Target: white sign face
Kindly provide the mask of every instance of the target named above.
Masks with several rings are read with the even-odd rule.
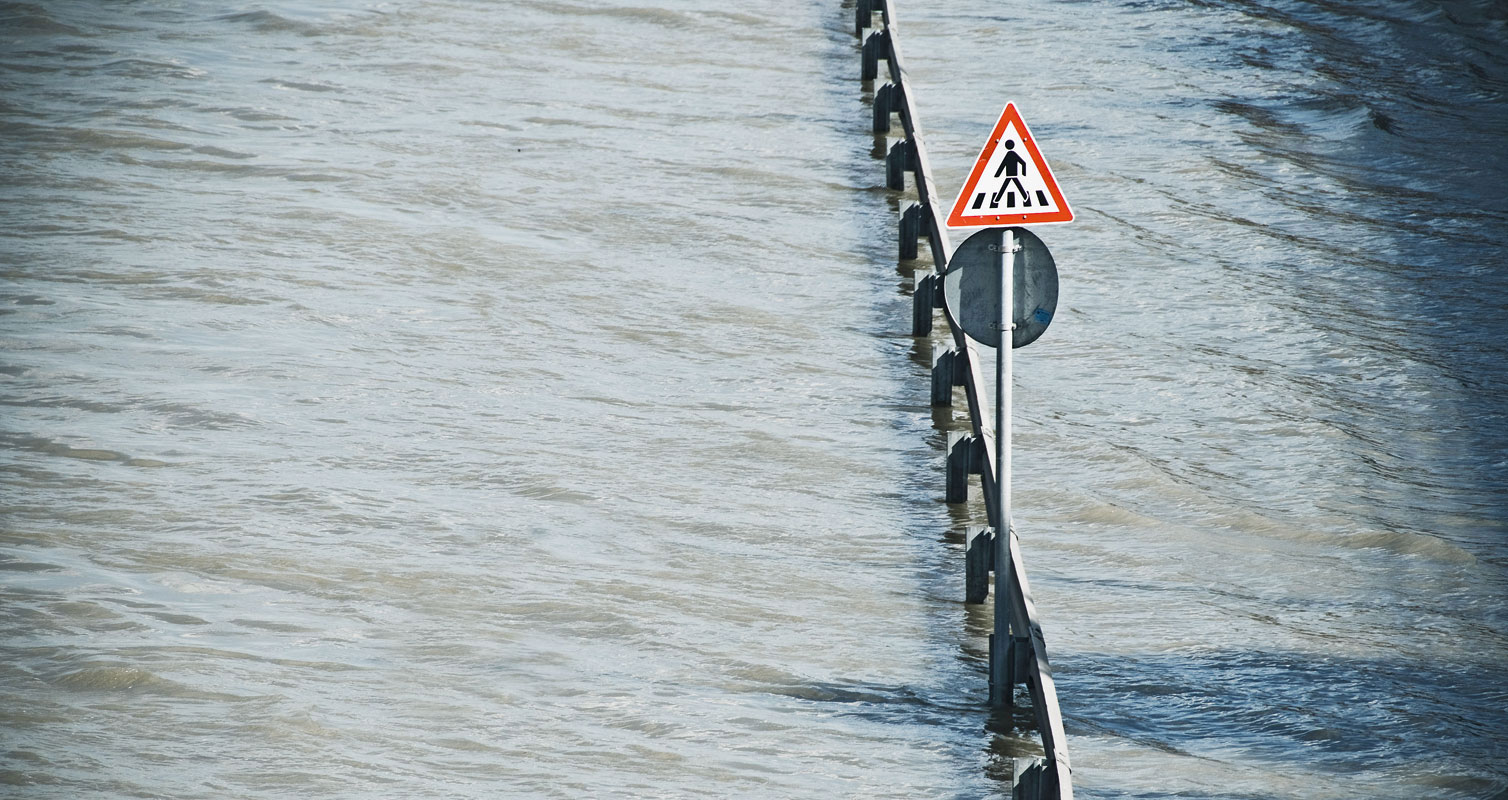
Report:
[[[1070,222],[1073,215],[1028,129],[1013,104],[1009,104],[1001,115],[947,221],[949,227],[990,227],[1028,224]]]

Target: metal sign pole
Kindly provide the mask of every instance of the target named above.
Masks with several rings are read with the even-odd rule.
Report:
[[[996,349],[996,394],[995,446],[996,478],[994,556],[995,576],[994,623],[994,648],[991,669],[995,706],[1013,705],[1013,683],[1009,666],[1011,657],[1009,622],[1011,614],[1010,599],[1014,574],[1010,560],[1011,464],[1012,355],[1014,334],[1014,272],[1016,243],[1013,231],[1005,227],[1001,232],[998,254],[1000,281],[999,342]]]

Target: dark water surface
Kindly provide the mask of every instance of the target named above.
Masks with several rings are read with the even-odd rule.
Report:
[[[988,608],[962,605],[962,531],[983,509],[942,504],[941,444],[963,414],[927,407],[930,341],[906,337],[912,266],[894,264],[894,214],[907,197],[884,189],[848,9],[834,3],[358,2],[224,4],[143,1],[0,3],[0,470],[0,795],[23,797],[985,797],[1007,792],[1011,757],[1031,752],[1033,735],[993,733],[983,702]],[[964,2],[901,5],[901,33],[941,191],[950,200],[1004,102],[1019,104],[1079,218],[1043,231],[1062,273],[1058,320],[1017,362],[1017,521],[1058,677],[1079,797],[1494,798],[1508,787],[1508,164],[1508,7],[1487,2]]]

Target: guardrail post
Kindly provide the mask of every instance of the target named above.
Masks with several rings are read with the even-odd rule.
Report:
[[[966,531],[966,566],[965,575],[966,581],[965,602],[973,604],[984,603],[989,593],[989,576],[994,567],[993,529],[982,526],[970,526]]]
[[[1033,657],[1031,638],[1027,636],[1021,636],[1021,632],[1012,630],[1009,637],[1008,650],[1006,658],[1007,674],[1007,681],[1011,686],[1020,685],[1028,685],[1030,676],[1030,663]]]
[[[873,132],[878,134],[888,133],[891,129],[892,95],[895,91],[894,84],[886,83],[879,88],[875,93],[873,101]]]
[[[861,79],[870,82],[878,77],[878,65],[881,60],[887,60],[889,56],[889,35],[887,30],[880,30],[871,34],[865,39],[862,54]]]
[[[916,272],[913,296],[912,336],[927,336],[931,334],[936,293],[934,287],[937,282],[935,273],[930,270]]]
[[[899,140],[892,145],[887,154],[886,161],[887,188],[900,191],[905,188],[904,176],[906,171],[914,166],[915,158],[912,154],[912,148],[909,140]]]
[[[856,36],[862,38],[864,30],[872,25],[872,19],[873,9],[871,0],[857,0],[855,10],[855,26]]]
[[[948,447],[945,466],[945,503],[965,503],[968,498],[968,477],[974,464],[977,437],[962,431],[950,431],[948,435]]]
[[[1042,759],[1016,758],[1012,781],[1012,800],[1054,800],[1059,796],[1055,772],[1047,767],[1046,762]]]
[[[899,259],[903,261],[916,259],[918,255],[918,240],[921,235],[923,206],[914,203],[907,206],[899,220]]]
[[[933,348],[933,363],[931,375],[931,406],[936,407],[952,406],[956,352],[945,345],[935,344]]]

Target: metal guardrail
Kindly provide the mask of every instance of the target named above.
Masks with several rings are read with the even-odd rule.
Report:
[[[946,501],[965,502],[969,474],[979,474],[993,528],[973,528],[968,532],[966,554],[966,601],[981,604],[989,594],[989,572],[997,571],[997,614],[1004,608],[1010,619],[1004,643],[990,636],[990,693],[992,706],[1012,707],[1015,685],[1027,685],[1045,759],[1017,759],[1013,791],[1016,800],[1071,800],[1073,795],[1066,737],[1045,641],[1029,586],[1014,527],[1000,524],[1000,509],[995,507],[997,472],[994,441],[977,344],[964,333],[943,295],[941,279],[953,249],[918,121],[913,90],[902,58],[893,0],[855,0],[855,32],[862,42],[862,80],[878,80],[883,62],[890,80],[874,90],[874,132],[889,133],[892,113],[899,116],[904,135],[889,148],[886,158],[887,187],[903,191],[905,173],[912,173],[918,202],[904,209],[899,222],[899,257],[903,260],[917,257],[917,239],[927,237],[934,265],[944,265],[941,273],[927,270],[916,273],[913,312],[913,336],[930,336],[935,308],[944,311],[954,346],[935,345],[932,379],[932,405],[951,405],[954,385],[965,388],[973,433],[950,432],[946,466]],[[1008,529],[1008,562],[1003,575],[997,570],[994,537],[1000,528]]]

